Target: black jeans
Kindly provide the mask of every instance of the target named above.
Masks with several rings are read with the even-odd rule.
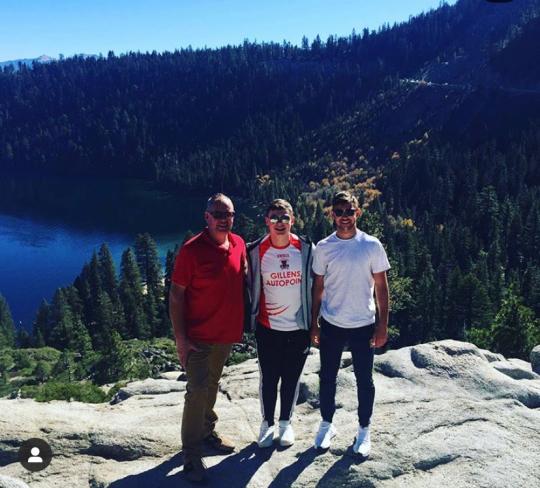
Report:
[[[277,386],[281,378],[280,395],[280,420],[290,420],[298,397],[299,380],[310,348],[310,335],[306,330],[286,331],[281,331],[269,329],[257,323],[256,334],[257,348],[260,371],[260,396],[263,419],[270,425],[274,425],[274,415],[277,397]]]
[[[373,409],[375,390],[372,374],[374,350],[369,344],[374,331],[374,324],[362,327],[349,329],[338,327],[329,323],[321,317],[320,346],[320,358],[321,362],[320,377],[320,407],[323,420],[332,422],[335,409],[336,380],[340,365],[342,353],[347,344],[352,354],[354,372],[357,385],[358,409],[359,424],[364,427],[369,425]]]

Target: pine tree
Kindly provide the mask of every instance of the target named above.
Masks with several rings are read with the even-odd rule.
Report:
[[[110,340],[103,351],[100,359],[96,366],[96,381],[99,383],[109,383],[118,381],[124,379],[130,379],[131,366],[130,355],[120,336],[115,330],[111,332]]]
[[[167,298],[168,292],[170,288],[171,279],[174,268],[175,259],[178,251],[178,246],[177,244],[173,250],[168,249],[165,264],[165,275],[164,279],[165,287],[165,298]]]
[[[115,306],[119,303],[118,291],[118,286],[116,273],[113,259],[109,248],[105,242],[100,248],[98,255],[100,274],[100,279],[103,289],[108,295]]]
[[[67,301],[69,307],[74,317],[82,319],[84,316],[84,306],[82,301],[79,295],[78,289],[74,286],[69,286],[62,289]]]
[[[493,324],[491,333],[492,337],[492,343],[495,351],[501,353],[507,357],[515,357],[527,360],[530,352],[536,341],[540,339],[540,323],[535,317],[533,311],[522,304],[522,299],[517,293],[514,284],[507,291]]]
[[[85,358],[92,350],[92,341],[88,330],[79,318],[75,318],[69,330],[70,331],[70,335],[68,339],[67,345],[70,350],[79,352],[81,358]]]
[[[491,302],[485,288],[478,278],[470,272],[461,279],[459,295],[459,303],[457,305],[458,314],[466,329],[473,328],[484,328],[489,326],[493,317]]]
[[[70,382],[74,380],[74,376],[75,366],[72,355],[68,350],[63,350],[59,358],[55,364],[52,369],[52,376],[56,379],[62,381]]]
[[[46,345],[50,339],[50,332],[51,328],[50,317],[50,307],[46,300],[42,300],[42,301],[36,315],[36,318],[33,324],[33,330],[32,334],[35,347],[42,347]]]
[[[540,266],[535,265],[530,261],[524,274],[523,284],[522,288],[525,299],[527,305],[534,310],[536,316],[540,316]]]
[[[70,309],[63,289],[59,288],[55,293],[51,306],[50,316],[52,327],[50,337],[50,345],[58,349],[63,350],[69,348],[74,319],[73,313]]]
[[[52,368],[50,364],[44,361],[38,361],[34,369],[33,374],[36,380],[40,383],[44,383],[51,376]]]
[[[148,337],[139,337],[142,338],[148,338],[153,336],[157,336],[159,331],[161,322],[160,313],[161,311],[159,307],[160,303],[156,303],[153,293],[147,293],[144,298],[144,306],[143,304],[146,319],[146,323],[148,326]]]
[[[144,297],[140,273],[131,249],[128,248],[122,255],[121,266],[120,295],[124,311],[126,327],[129,337],[150,337],[150,329],[147,323],[143,307]]]
[[[15,344],[15,328],[10,309],[8,304],[4,297],[0,293],[0,348],[5,347],[13,347]]]
[[[90,273],[90,268],[88,264],[85,264],[82,269],[81,272],[74,282],[74,286],[78,291],[79,296],[83,304],[84,324],[91,325],[95,320],[95,310],[93,298],[91,292],[89,277]]]
[[[110,341],[110,337],[115,327],[114,308],[111,300],[106,292],[101,292],[98,298],[98,304],[95,327],[92,331],[92,340],[95,350],[99,351],[103,350]]]
[[[141,274],[141,279],[146,286],[147,292],[152,294],[156,298],[161,297],[163,289],[163,276],[156,243],[148,233],[136,235],[135,246],[135,251],[137,263]]]
[[[431,255],[425,251],[421,254],[418,266],[419,275],[413,283],[416,285],[413,294],[414,304],[413,308],[412,333],[415,338],[415,342],[423,342],[436,339],[438,335],[438,324],[437,317],[438,289],[435,282],[434,275],[434,271],[431,262]]]
[[[103,286],[101,276],[101,268],[99,260],[97,255],[94,251],[88,269],[88,282],[90,289],[91,302],[92,312],[92,317],[95,317],[96,313],[98,299],[103,289]]]

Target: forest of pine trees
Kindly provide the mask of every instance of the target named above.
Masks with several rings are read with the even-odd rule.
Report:
[[[162,337],[170,337],[172,332],[166,307],[166,295],[168,291],[157,252],[156,244],[149,234],[140,234],[136,238],[133,248],[126,249],[122,254],[120,270],[118,274],[108,246],[104,243],[83,267],[71,286],[57,289],[50,304],[44,300],[37,311],[31,336],[21,338],[22,345],[29,347],[42,347],[49,346],[62,351],[76,352],[80,360],[73,379],[92,378],[99,382],[114,381],[122,377],[122,365],[118,358],[121,353],[123,340]],[[174,254],[171,250],[167,259],[171,264]],[[168,265],[169,274],[172,268]]]

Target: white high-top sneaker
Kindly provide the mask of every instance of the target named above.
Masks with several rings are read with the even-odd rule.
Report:
[[[359,454],[364,457],[368,457],[371,449],[370,430],[369,426],[365,427],[360,426],[357,433],[353,447],[354,453]]]
[[[260,431],[258,439],[258,446],[261,448],[266,448],[272,446],[274,438],[274,425],[269,426],[267,421],[263,420],[261,424]]]
[[[329,449],[332,440],[335,436],[337,432],[335,428],[332,423],[323,420],[320,424],[319,429],[316,435],[314,444],[315,448],[325,449]]]
[[[281,420],[279,422],[279,441],[281,446],[285,447],[294,445],[295,440],[295,436],[294,431],[290,422],[291,421]]]

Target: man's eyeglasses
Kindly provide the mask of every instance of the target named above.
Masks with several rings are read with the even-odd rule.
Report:
[[[334,213],[336,217],[340,217],[344,216],[351,217],[356,214],[356,209],[352,208],[346,209],[342,209],[336,208],[338,209],[334,209],[333,212]]]
[[[218,220],[233,218],[234,218],[235,214],[235,212],[223,211],[215,210],[208,213],[215,219]]]
[[[270,223],[274,225],[281,222],[285,223],[289,223],[291,221],[291,217],[289,215],[285,214],[285,215],[278,216],[274,216],[270,217],[269,218]]]

